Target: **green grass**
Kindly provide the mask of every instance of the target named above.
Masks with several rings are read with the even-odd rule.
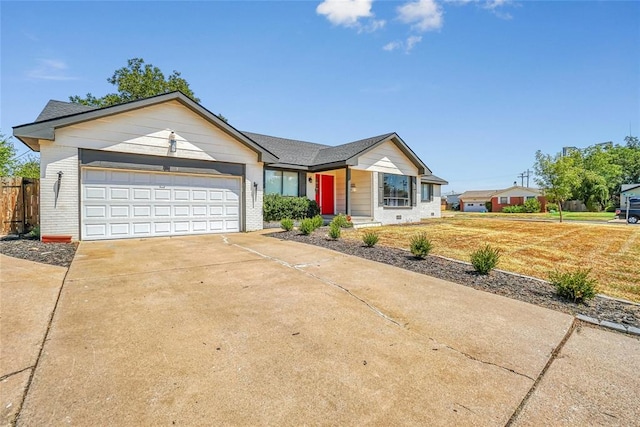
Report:
[[[522,213],[518,214],[500,213],[494,213],[458,212],[444,211],[443,215],[453,214],[457,218],[471,217],[474,218],[490,218],[511,219],[509,218],[526,219],[559,220],[560,217],[558,212],[550,213]],[[605,222],[615,218],[615,214],[611,212],[563,212],[563,220],[570,221],[600,221]]]

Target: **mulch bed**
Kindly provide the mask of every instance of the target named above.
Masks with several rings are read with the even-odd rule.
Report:
[[[347,254],[390,265],[482,290],[573,315],[581,314],[603,321],[608,321],[640,328],[640,305],[606,298],[598,296],[586,303],[579,304],[568,301],[556,295],[555,289],[550,283],[537,279],[495,270],[488,275],[478,275],[470,264],[451,260],[436,256],[429,256],[422,260],[415,258],[409,251],[395,248],[376,246],[370,249],[359,242],[344,239],[332,240],[327,237],[328,230],[324,226],[308,236],[303,235],[296,231],[287,232],[283,231],[270,234],[271,237],[315,245]]]
[[[38,240],[25,238],[5,237],[0,240],[0,253],[7,256],[24,259],[36,262],[65,267],[69,267],[74,257],[78,243],[44,243]]]

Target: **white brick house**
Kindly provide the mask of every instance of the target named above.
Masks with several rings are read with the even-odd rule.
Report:
[[[384,223],[415,222],[423,218],[440,216],[440,187],[445,181],[434,175],[395,132],[334,147],[239,131],[181,93],[174,92],[145,99],[99,109],[58,101],[50,101],[35,122],[14,127],[13,134],[32,149],[41,153],[41,235],[68,235],[74,240],[90,240],[259,230],[263,227],[262,208],[263,195],[271,193],[306,197],[317,201],[324,215],[343,213]]]

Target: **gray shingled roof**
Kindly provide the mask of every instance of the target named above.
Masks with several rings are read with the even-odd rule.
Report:
[[[421,181],[421,182],[426,183],[433,183],[438,184],[445,185],[449,184],[447,183],[449,182],[435,175],[431,174],[432,175],[426,175],[422,176]]]
[[[281,163],[304,166],[311,166],[315,164],[314,160],[318,153],[329,146],[321,144],[270,136],[251,132],[242,131],[242,133],[277,156]]]
[[[364,151],[394,134],[392,132],[387,134],[381,135],[360,140],[336,146],[328,147],[324,148],[319,151],[314,159],[314,164],[317,165],[328,164],[347,160]]]
[[[36,119],[34,123],[35,123],[81,113],[96,109],[97,107],[88,106],[81,104],[53,100],[49,100],[45,107]]]

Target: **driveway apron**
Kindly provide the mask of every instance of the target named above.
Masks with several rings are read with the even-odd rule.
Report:
[[[66,279],[52,327],[19,419],[19,425],[213,425],[503,425],[510,420],[574,322],[570,316],[410,272],[307,245],[269,238],[256,233],[81,243]]]

